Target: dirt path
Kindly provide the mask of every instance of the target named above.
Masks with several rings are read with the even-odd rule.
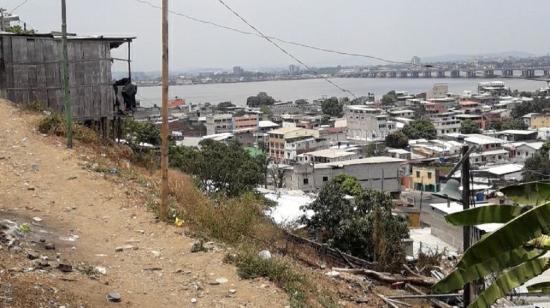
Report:
[[[222,262],[225,251],[221,249],[209,252],[191,253],[190,249],[194,240],[186,237],[179,228],[155,222],[151,213],[147,211],[145,202],[139,195],[138,188],[104,179],[104,175],[84,168],[86,157],[79,150],[67,151],[59,140],[41,135],[34,130],[36,117],[23,113],[0,99],[0,219],[7,218],[31,224],[33,234],[38,234],[55,243],[60,258],[65,259],[75,267],[79,264],[105,267],[107,272],[95,281],[77,272],[65,274],[52,270],[42,273],[57,282],[56,287],[84,300],[86,307],[252,307],[285,307],[288,303],[286,294],[268,282],[261,280],[247,281],[238,279],[235,268]],[[105,297],[109,291],[118,291],[122,297],[122,302],[117,304],[109,303]],[[209,284],[219,277],[227,278],[227,283],[216,285]],[[138,248],[115,252],[115,247],[130,245]],[[33,222],[32,217],[40,217],[40,223]],[[41,244],[37,244],[37,251],[41,249]],[[191,302],[194,297],[197,303]]]

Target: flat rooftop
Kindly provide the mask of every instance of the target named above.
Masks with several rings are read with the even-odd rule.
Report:
[[[311,156],[329,158],[337,158],[351,156],[356,155],[356,153],[343,150],[339,149],[323,149],[325,150],[320,150],[301,154],[300,156],[306,155]]]
[[[320,164],[315,165],[315,168],[337,168],[347,166],[367,164],[376,164],[397,163],[401,163],[406,162],[406,160],[385,156],[379,156],[377,157],[371,157],[367,158],[350,160],[346,161]]]

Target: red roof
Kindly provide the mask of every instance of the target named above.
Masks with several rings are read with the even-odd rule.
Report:
[[[184,99],[180,98],[176,98],[172,100],[169,100],[168,104],[168,108],[172,109],[175,108],[182,106],[184,106],[186,103]]]

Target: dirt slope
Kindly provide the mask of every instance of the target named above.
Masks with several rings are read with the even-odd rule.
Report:
[[[0,283],[10,277],[19,281],[30,280],[29,284],[36,285],[35,279],[67,296],[67,301],[84,303],[85,307],[271,307],[283,307],[287,305],[287,296],[270,283],[262,280],[249,281],[239,280],[234,267],[222,263],[224,248],[209,252],[191,253],[190,249],[194,240],[183,235],[182,229],[155,222],[151,213],[147,211],[142,188],[121,181],[117,183],[104,178],[104,174],[90,171],[83,167],[91,160],[80,150],[66,150],[59,139],[43,136],[35,130],[37,117],[20,111],[4,101],[0,101],[0,220],[9,219],[18,223],[30,223],[32,230],[25,240],[35,237],[36,243],[32,242],[19,253],[8,251],[5,245],[0,251]],[[106,267],[107,273],[94,280],[75,270],[71,273],[64,274],[57,270],[21,272],[21,268],[30,267],[25,251],[32,248],[40,255],[49,255],[51,261],[57,257],[66,260],[75,268],[81,264]],[[0,307],[16,307],[17,290],[3,289],[0,298]],[[122,297],[122,303],[108,303],[106,293],[117,290]],[[55,243],[56,251],[46,251],[39,239]],[[114,248],[129,244],[138,248],[116,252]],[[220,277],[226,278],[228,282],[216,286],[209,283]],[[8,274],[7,268],[20,266]],[[38,307],[43,305],[37,301],[32,304]],[[33,221],[33,217],[40,217],[40,222]],[[17,288],[17,283],[9,285]]]

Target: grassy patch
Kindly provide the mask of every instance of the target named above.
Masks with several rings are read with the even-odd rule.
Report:
[[[237,243],[247,240],[254,240],[266,243],[274,243],[281,235],[280,231],[263,215],[266,206],[259,197],[251,193],[247,193],[238,198],[221,198],[211,199],[205,196],[194,184],[191,178],[176,171],[170,171],[169,178],[169,191],[174,200],[171,219],[179,218],[184,220],[186,225],[194,228],[208,236],[229,243]]]
[[[264,277],[273,282],[288,293],[290,297],[291,307],[308,307],[306,294],[310,288],[310,283],[303,274],[298,273],[290,263],[281,259],[273,258],[266,260],[261,258],[251,252],[244,252],[237,255],[228,255],[225,259],[226,262],[233,264],[237,267],[239,276],[244,279],[252,279],[260,277]]]
[[[198,236],[204,238],[213,238],[236,246],[238,254],[226,256],[226,262],[236,265],[240,276],[245,279],[252,279],[263,276],[273,282],[288,294],[292,307],[334,307],[334,302],[330,288],[320,287],[319,280],[325,277],[316,277],[307,269],[284,258],[274,257],[268,260],[264,260],[258,257],[258,247],[268,248],[276,252],[276,246],[284,241],[282,231],[264,215],[264,211],[268,206],[263,199],[251,193],[246,194],[236,198],[223,198],[211,199],[205,196],[194,184],[193,179],[177,171],[169,171],[169,192],[172,199],[170,212],[172,221],[176,218],[183,219],[184,225],[192,230]]]
[[[41,119],[38,125],[38,129],[41,133],[50,135],[54,135],[62,137],[65,137],[67,133],[67,126],[65,121],[61,115],[57,113],[51,112],[50,114]],[[73,123],[73,138],[85,144],[91,144],[98,145],[102,143],[101,139],[96,132],[89,128],[85,126],[79,124]]]

